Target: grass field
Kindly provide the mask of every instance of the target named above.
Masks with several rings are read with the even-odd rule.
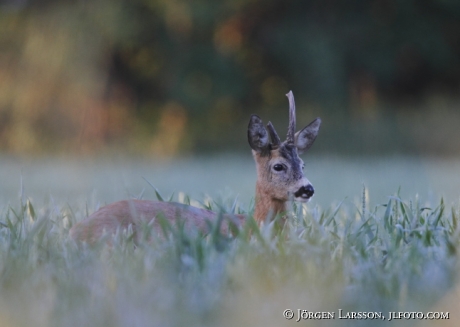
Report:
[[[411,158],[374,158],[348,159],[328,157],[306,158],[306,174],[316,189],[315,199],[306,206],[294,206],[294,215],[282,231],[274,230],[272,225],[265,225],[249,234],[245,231],[234,237],[218,234],[202,235],[176,227],[166,236],[134,248],[127,233],[116,236],[111,248],[101,244],[92,249],[69,241],[68,228],[104,203],[130,197],[155,198],[155,193],[142,176],[156,186],[165,198],[172,196],[177,201],[189,195],[195,200],[216,206],[215,201],[230,211],[237,198],[237,210],[251,212],[255,175],[255,167],[249,157],[226,156],[183,160],[179,162],[152,162],[145,160],[106,159],[73,161],[53,158],[28,161],[2,157],[0,207],[0,327],[42,326],[305,326],[457,326],[460,320],[457,280],[458,274],[459,215],[460,161]],[[449,319],[400,319],[389,321],[390,312],[449,312]],[[333,314],[335,319],[298,319],[298,309]],[[377,319],[339,319],[355,312],[372,312]],[[284,309],[292,309],[294,317],[290,320],[283,317]]]

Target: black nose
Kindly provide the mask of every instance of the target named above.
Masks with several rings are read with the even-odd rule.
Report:
[[[295,197],[301,197],[307,199],[311,198],[314,194],[314,189],[312,185],[310,184],[306,186],[302,186],[297,192],[294,193]]]

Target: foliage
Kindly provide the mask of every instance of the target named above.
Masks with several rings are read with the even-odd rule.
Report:
[[[50,0],[24,1],[7,0],[0,7],[0,150],[16,153],[39,153],[43,151],[84,153],[98,151],[114,144],[128,151],[170,156],[182,151],[206,151],[223,147],[239,149],[249,113],[270,114],[272,121],[284,116],[285,93],[292,88],[301,107],[309,107],[301,121],[318,116],[328,117],[334,129],[351,135],[366,152],[376,147],[367,145],[365,139],[379,139],[373,134],[354,128],[340,130],[340,126],[353,121],[379,122],[374,130],[382,140],[386,134],[380,130],[397,129],[401,121],[394,113],[420,111],[420,106],[406,106],[408,99],[423,100],[432,93],[442,98],[432,107],[439,109],[445,98],[456,97],[460,78],[459,43],[460,5],[454,0],[417,1],[395,0],[354,1],[292,0],[221,0],[186,1],[182,0],[115,0],[73,1]],[[437,151],[441,142],[428,138],[433,143],[427,151]],[[344,148],[331,140],[328,145],[335,150]],[[443,149],[444,154],[459,147],[453,145]],[[392,121],[388,129],[386,117]],[[398,151],[407,151],[403,144]],[[425,127],[420,121],[416,126]]]
[[[215,233],[204,235],[166,224],[164,229],[166,233],[148,242],[142,241],[134,247],[129,231],[117,233],[111,240],[111,247],[104,240],[93,248],[69,241],[68,230],[81,214],[63,205],[38,208],[30,201],[23,199],[19,208],[5,207],[0,217],[0,325],[5,326],[140,326],[233,326],[237,325],[272,326],[292,325],[294,321],[283,319],[283,309],[305,309],[309,311],[377,311],[387,315],[389,311],[428,311],[455,283],[459,237],[459,211],[454,208],[448,210],[442,202],[431,208],[394,196],[389,198],[389,203],[370,209],[364,194],[361,206],[346,202],[327,210],[294,206],[293,215],[283,230],[276,230],[274,224],[265,224],[259,229],[253,225],[234,236]],[[334,325],[369,325],[367,320],[335,320]],[[234,200],[218,205],[219,210],[233,211],[236,207]],[[324,325],[321,320],[310,320],[310,325]],[[387,325],[386,321],[372,321],[373,325]],[[411,324],[416,320],[400,322]]]

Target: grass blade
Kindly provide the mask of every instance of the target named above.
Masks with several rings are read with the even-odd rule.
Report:
[[[142,177],[153,189],[158,200],[158,201],[163,202],[164,202],[164,199],[163,198],[155,186],[151,183],[146,178]]]

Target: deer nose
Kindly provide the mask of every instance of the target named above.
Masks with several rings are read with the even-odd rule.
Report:
[[[307,199],[311,198],[314,194],[314,189],[312,185],[310,184],[306,186],[302,186],[297,192],[294,193],[295,197],[301,197]]]

